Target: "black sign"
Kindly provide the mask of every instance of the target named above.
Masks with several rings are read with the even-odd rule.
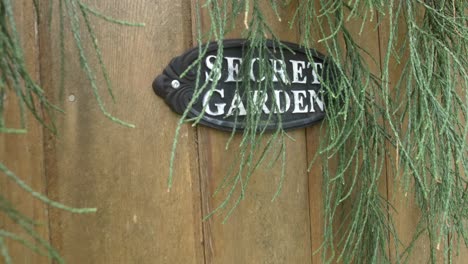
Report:
[[[225,40],[224,44],[222,66],[220,74],[216,75],[210,72],[214,69],[218,47],[217,43],[209,43],[206,55],[202,58],[199,85],[210,82],[200,93],[199,99],[192,106],[188,114],[189,118],[198,116],[205,111],[200,123],[205,125],[224,130],[243,130],[247,119],[252,117],[248,111],[260,111],[259,128],[275,129],[281,121],[283,129],[288,129],[308,126],[321,120],[325,117],[325,100],[321,89],[322,75],[326,67],[324,56],[313,50],[309,50],[313,57],[313,61],[309,60],[304,49],[295,44],[283,42],[288,48],[280,49],[269,41],[269,57],[270,73],[260,77],[259,58],[253,56],[249,63],[248,72],[241,72],[245,69],[243,53],[247,44],[246,40]],[[193,97],[197,76],[197,67],[192,68],[182,78],[181,76],[198,57],[200,48],[195,48],[182,55],[173,59],[161,75],[156,78],[153,84],[153,88],[156,94],[162,97],[172,110],[179,114],[183,114]],[[246,82],[250,82],[251,86],[256,88],[247,96],[245,92]],[[260,84],[265,82],[268,75],[275,87],[265,87]],[[212,86],[214,75],[219,79],[216,88]],[[248,102],[258,102],[263,100],[256,104],[248,104]],[[258,105],[254,110],[251,105]]]

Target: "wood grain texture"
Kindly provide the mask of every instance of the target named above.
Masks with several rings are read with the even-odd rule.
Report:
[[[323,263],[323,253],[320,249],[324,241],[324,227],[325,223],[324,216],[324,193],[323,184],[322,167],[320,163],[320,159],[312,165],[308,164],[309,171],[308,174],[308,184],[309,198],[310,218],[311,240],[312,260],[312,264]],[[320,124],[306,129],[306,140],[307,162],[312,162],[320,146],[320,140],[321,136],[326,130],[326,124],[322,123],[327,121],[325,120]],[[320,44],[316,42],[316,49],[323,54],[326,55],[326,49]],[[315,7],[320,8],[319,1],[315,1]],[[333,169],[332,165],[329,169]]]
[[[467,246],[464,243],[462,238],[461,237],[459,241],[457,241],[458,238],[455,234],[452,241],[451,239],[451,243],[453,243],[453,247],[452,256],[450,257],[450,261],[455,264],[463,264],[467,262],[468,256],[468,250]]]
[[[396,254],[401,255],[413,240],[413,236],[418,225],[419,220],[421,216],[420,210],[411,191],[409,193],[404,190],[403,178],[394,171],[398,169],[396,149],[388,142],[386,147],[392,151],[387,161],[386,168],[388,175],[388,200],[392,206],[390,209],[390,214],[394,222],[395,230],[398,235],[399,243],[392,239],[390,241],[390,252],[393,261],[402,261],[397,259]],[[411,257],[402,259],[412,263],[429,263],[430,257],[429,241],[424,233],[416,242],[411,252]],[[387,52],[390,30],[389,16],[381,18],[383,22],[379,26],[381,49],[381,63],[383,63]],[[404,65],[391,57],[389,64],[390,89],[395,86],[400,78]],[[405,40],[405,33],[403,30],[406,26],[403,21],[400,21],[399,30],[399,36],[395,36],[400,40],[400,46]],[[389,125],[386,129],[391,133]],[[399,45],[393,48],[399,50]],[[442,250],[439,257],[443,257]],[[403,130],[407,125],[403,124]]]
[[[226,223],[221,224],[230,207],[221,214],[215,215],[204,223],[205,251],[206,263],[311,263],[311,254],[308,195],[305,144],[305,130],[301,129],[289,132],[296,142],[287,141],[287,156],[286,179],[280,196],[273,202],[271,201],[279,182],[281,167],[280,162],[270,169],[262,167],[255,172],[248,185],[245,198],[235,210]],[[203,210],[205,216],[217,207],[225,198],[226,192],[222,192],[213,197],[214,192],[222,180],[235,156],[241,136],[236,135],[228,151],[224,150],[230,134],[200,127],[199,132],[199,144]],[[287,23],[291,18],[293,8],[279,10],[283,22],[278,21],[269,8],[269,4],[265,0],[265,8],[261,10],[266,13],[269,23],[276,31],[282,40],[298,42],[298,31],[290,30]],[[242,16],[238,21],[236,31],[229,34],[227,38],[239,38],[244,27]],[[203,14],[203,26],[205,30],[208,25],[206,10]],[[237,192],[232,200],[237,199]]]
[[[323,263],[322,256],[323,252],[319,250],[323,243],[324,229],[324,211],[323,196],[324,198],[322,168],[319,158],[309,171],[309,191],[312,244],[312,251],[317,253],[313,255],[313,263]],[[379,45],[379,36],[376,27],[376,19],[365,21],[362,33],[361,30],[363,20],[354,18],[344,24],[356,43],[358,45],[364,48],[368,54],[362,53],[365,63],[367,63],[369,68],[372,73],[378,76],[380,72],[380,66],[378,63],[380,54]],[[315,156],[320,144],[320,140],[323,134],[327,133],[326,118],[323,127],[315,126],[307,128],[307,145],[308,161],[312,160]],[[346,201],[336,215],[337,221],[335,224],[336,228],[341,225],[349,210],[353,205]],[[379,182],[379,190],[383,198],[387,196],[386,174],[384,169]],[[315,43],[318,51],[326,54],[326,48],[320,43]],[[336,166],[336,161],[330,161],[329,168],[332,176]],[[316,0],[316,8],[320,9],[320,4]],[[345,46],[344,42],[340,42],[340,45]],[[345,14],[346,18],[349,15]]]
[[[174,131],[179,119],[151,89],[152,80],[164,69],[171,59],[191,47],[196,33],[193,24],[193,7],[196,0],[87,1],[92,7],[119,18],[146,23],[146,28],[134,28],[111,25],[94,17],[92,19],[114,87],[117,103],[112,103],[103,86],[99,88],[111,113],[136,125],[137,129],[127,129],[111,122],[100,112],[88,82],[78,63],[77,52],[70,31],[66,32],[65,51],[67,58],[64,98],[59,98],[60,66],[58,40],[58,21],[54,20],[50,29],[45,23],[40,24],[38,44],[32,0],[15,0],[16,19],[25,49],[28,66],[45,87],[51,98],[55,98],[66,112],[65,116],[57,116],[58,137],[45,133],[45,146],[42,127],[29,117],[29,132],[26,136],[0,134],[0,160],[35,189],[71,206],[98,208],[98,213],[91,215],[75,215],[54,209],[50,209],[50,231],[47,207],[30,197],[4,177],[0,177],[0,188],[25,214],[38,220],[40,233],[51,240],[69,263],[223,263],[322,263],[320,253],[311,255],[323,242],[322,172],[319,163],[306,172],[308,163],[314,156],[320,140],[320,126],[289,132],[295,141],[287,141],[286,179],[280,197],[271,202],[280,178],[280,163],[270,169],[262,167],[253,175],[245,198],[226,223],[222,224],[226,211],[202,223],[202,217],[212,211],[225,198],[225,193],[213,194],[227,171],[235,155],[241,137],[236,135],[229,150],[225,152],[225,145],[230,135],[210,128],[183,126],[177,151],[173,190],[167,191],[168,166]],[[402,191],[398,178],[382,179],[380,189],[383,196],[388,196],[395,209],[391,211],[402,245],[391,241],[390,255],[395,263],[395,249],[401,251],[410,243],[420,215],[415,202]],[[376,58],[383,57],[389,29],[385,22],[380,25],[378,34],[374,25],[366,25],[364,32],[359,35],[361,22],[347,25],[357,41]],[[298,42],[300,34],[288,26],[293,8],[280,9],[281,21],[276,18],[265,0],[265,12],[271,25],[284,41]],[[20,244],[8,242],[14,263],[49,263],[46,259],[25,250]],[[407,263],[426,263],[430,257],[428,240],[419,239]],[[19,125],[13,96],[7,99],[8,125]],[[229,34],[229,38],[241,37],[244,17],[239,17],[237,30]],[[0,227],[18,231],[17,227],[0,215]],[[463,248],[452,263],[464,263],[468,254]],[[391,72],[391,83],[397,81],[402,69],[397,66]],[[92,65],[98,64],[89,44],[85,47]],[[387,169],[392,176],[395,154],[387,162]],[[379,66],[367,57],[370,68],[378,75]],[[204,12],[203,28],[210,26]],[[82,36],[85,41],[90,41],[83,28]],[[40,1],[44,12],[48,1]]]
[[[51,239],[68,263],[203,263],[203,251],[201,241],[201,218],[197,158],[194,140],[194,131],[184,127],[178,144],[173,189],[167,192],[167,181],[173,136],[178,118],[152,90],[151,85],[153,80],[166,66],[172,58],[189,48],[191,41],[190,2],[185,0],[143,1],[126,0],[122,1],[88,1],[96,9],[120,19],[147,23],[145,28],[136,28],[111,25],[95,17],[92,20],[114,87],[117,103],[113,105],[103,86],[99,87],[107,107],[112,114],[136,125],[135,129],[125,128],[109,121],[99,110],[89,84],[78,63],[77,51],[69,31],[66,32],[65,51],[67,58],[64,98],[60,103],[66,112],[66,116],[57,118],[60,136],[47,140],[47,154],[46,168],[49,178],[49,195],[59,201],[76,207],[98,207],[98,213],[91,215],[76,215],[56,210],[51,210]],[[52,97],[59,95],[59,73],[58,22],[54,21],[50,31],[45,24],[40,27],[42,79]],[[85,42],[90,40],[83,27],[82,37]],[[89,41],[85,48],[88,54],[93,54]],[[96,65],[96,55],[90,55],[91,65]],[[100,84],[104,84],[100,77]]]
[[[46,182],[44,173],[43,138],[42,127],[29,113],[26,117],[28,131],[27,135],[11,135],[0,133],[0,161],[31,187],[41,193],[45,193]],[[13,1],[16,26],[18,30],[21,43],[24,49],[24,55],[27,67],[33,79],[39,82],[38,48],[36,30],[36,19],[32,1],[24,0]],[[48,223],[47,206],[35,199],[10,180],[0,173],[0,189],[2,194],[13,203],[20,212],[38,222],[37,231],[44,239],[48,241]],[[16,242],[6,240],[13,263],[48,263],[47,259],[35,253]],[[6,110],[4,114],[7,126],[17,128],[21,126],[20,121],[17,98],[13,91],[9,90],[5,99]],[[29,238],[21,228],[0,214],[0,228],[20,235],[24,237]],[[0,258],[0,264],[4,260]]]
[[[324,199],[322,169],[319,162],[315,162],[309,170],[309,178],[308,182],[309,194],[310,219],[311,241],[311,249],[313,254],[312,257],[312,263],[322,263],[322,251],[319,251],[322,245],[324,236],[324,205],[323,201]],[[315,156],[320,144],[319,142],[321,134],[321,127],[319,125],[313,127],[307,128],[307,154],[308,160],[310,163]]]

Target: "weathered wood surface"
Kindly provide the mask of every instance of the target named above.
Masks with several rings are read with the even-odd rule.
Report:
[[[281,194],[273,203],[271,200],[275,193],[280,180],[281,172],[281,158],[272,169],[265,165],[258,169],[251,178],[247,188],[245,198],[235,210],[226,223],[222,224],[224,218],[239,195],[239,191],[235,193],[227,209],[211,218],[204,223],[204,230],[206,263],[311,263],[311,249],[309,219],[308,189],[305,130],[301,129],[290,132],[295,141],[287,139],[286,178]],[[230,134],[217,131],[200,126],[199,133],[200,173],[201,171],[203,211],[205,216],[216,208],[224,199],[228,192],[220,192],[213,198],[212,196],[221,182],[234,158],[241,136],[236,134],[228,152],[224,150]],[[280,38],[285,41],[298,42],[298,34],[297,30],[290,30],[287,21],[291,19],[292,15],[291,9],[280,9],[281,23],[266,4],[263,10],[271,26],[276,29]],[[235,32],[230,33],[229,38],[239,38],[244,27],[243,18],[239,18]],[[207,29],[209,19],[204,11],[203,16],[203,28]]]
[[[398,167],[398,157],[394,146],[387,142],[387,147],[391,150],[391,154],[387,159],[386,170],[388,174],[388,199],[392,207],[388,210],[394,221],[395,232],[397,232],[399,241],[390,240],[390,253],[393,261],[408,261],[408,263],[428,263],[430,259],[430,253],[429,242],[425,233],[414,243],[410,259],[405,254],[402,259],[396,259],[397,254],[401,256],[405,249],[410,245],[414,238],[413,236],[421,216],[420,210],[414,198],[411,194],[404,190],[404,185],[402,177],[395,171]],[[389,17],[382,17],[383,23],[380,24],[379,31],[381,50],[380,61],[384,64],[388,45],[390,30],[390,24]],[[402,72],[404,65],[391,58],[389,62],[390,67],[389,78],[389,86],[391,90],[397,84]],[[400,35],[396,36],[400,41],[399,45],[402,45],[405,40],[405,32],[400,31]],[[443,255],[443,245],[441,245],[441,250],[438,256],[441,262]],[[391,129],[387,122],[386,130],[391,134]],[[405,28],[404,22],[400,21],[400,28]],[[400,47],[394,47],[396,51]]]
[[[322,169],[319,158],[315,165],[310,167],[309,178],[309,195],[311,216],[312,248],[313,252],[316,252],[313,257],[313,263],[322,263],[322,258],[323,252],[319,250],[323,243],[324,227],[325,222],[324,218],[323,189],[323,182]],[[354,19],[344,24],[358,45],[364,48],[367,53],[361,52],[365,62],[367,63],[371,72],[376,75],[380,75],[380,69],[379,58],[380,54],[379,43],[379,33],[377,29],[376,19],[364,21],[365,25],[361,31],[363,21],[359,19]],[[327,133],[326,121],[323,127],[315,126],[307,128],[307,145],[308,161],[312,160],[315,156],[320,143],[321,134]],[[343,219],[337,219],[335,232],[344,219],[348,210],[352,205],[350,197],[350,201],[346,201],[340,209],[337,215]],[[383,197],[387,197],[387,176],[384,170],[381,176],[379,188],[380,192]],[[323,43],[316,42],[319,51],[326,54],[326,49]],[[328,168],[332,173],[336,166],[335,161],[331,161]],[[316,5],[317,10],[321,10],[318,1]],[[344,47],[344,41],[340,44]]]
[[[17,135],[0,133],[0,161],[27,184],[40,193],[45,193],[46,185],[44,170],[44,156],[42,140],[42,128],[31,115],[27,115],[27,125],[28,133],[24,135]],[[15,0],[14,4],[15,20],[22,46],[23,46],[26,65],[31,73],[34,80],[39,81],[39,73],[37,36],[35,30],[35,14],[32,1],[24,0]],[[39,224],[36,229],[47,241],[48,235],[48,224],[47,207],[20,188],[0,172],[0,188],[2,195],[15,205],[18,210],[25,215],[36,220]],[[5,238],[12,260],[16,263],[48,263],[47,259],[27,249],[20,244]],[[5,107],[6,126],[13,128],[20,128],[20,117],[18,111],[18,104],[16,94],[11,90],[6,94]],[[31,241],[30,237],[16,224],[11,221],[4,215],[0,215],[0,228],[17,234]],[[0,259],[0,264],[4,260]]]
[[[64,99],[61,103],[66,113],[66,117],[58,117],[59,137],[47,141],[47,161],[46,168],[49,179],[49,196],[67,204],[80,207],[98,207],[98,212],[93,215],[76,215],[56,210],[51,211],[51,239],[68,263],[203,263],[203,251],[201,241],[201,217],[197,158],[193,131],[184,126],[179,142],[175,170],[174,188],[168,193],[167,182],[169,161],[174,131],[179,118],[153,92],[151,86],[153,80],[164,68],[173,56],[181,53],[191,46],[190,2],[185,0],[145,1],[126,0],[122,1],[92,1],[93,7],[117,18],[146,23],[145,28],[134,28],[111,25],[92,16],[92,21],[113,83],[117,104],[113,105],[103,86],[99,87],[107,107],[112,114],[136,125],[135,129],[124,128],[106,119],[98,108],[89,84],[78,63],[76,47],[68,30],[66,36],[66,50],[67,60]],[[44,86],[48,88],[50,95],[56,98],[59,91],[59,73],[58,22],[54,21],[50,32],[45,25],[41,25],[41,66]],[[93,54],[90,45],[85,47],[89,55]],[[86,41],[90,38],[82,31],[82,38]],[[91,55],[92,64],[96,65],[96,57]]]
[[[73,206],[98,208],[98,214],[79,216],[51,208],[48,224],[47,207],[29,197],[4,178],[0,178],[0,188],[27,214],[44,223],[39,229],[45,238],[50,237],[52,244],[59,249],[68,263],[321,263],[320,253],[313,255],[323,242],[322,168],[317,164],[308,174],[306,168],[318,148],[319,126],[289,132],[295,141],[287,141],[287,156],[286,179],[281,193],[275,201],[271,202],[280,178],[280,163],[270,169],[263,167],[253,175],[244,199],[225,224],[221,224],[228,209],[204,222],[202,218],[214,209],[225,197],[223,192],[212,197],[234,157],[240,136],[236,135],[229,150],[224,151],[229,134],[202,127],[195,129],[188,126],[183,127],[177,150],[173,189],[167,193],[167,180],[173,135],[179,117],[170,110],[161,99],[155,96],[151,88],[152,81],[173,58],[193,46],[195,32],[193,10],[195,0],[88,1],[97,9],[122,19],[146,23],[146,28],[133,28],[110,25],[94,17],[92,19],[114,87],[117,104],[112,103],[103,86],[99,89],[111,114],[137,125],[135,129],[124,128],[106,119],[100,111],[85,76],[81,70],[71,34],[67,31],[65,44],[67,60],[64,97],[59,103],[67,113],[56,118],[60,135],[55,137],[46,132],[42,143],[43,129],[33,121],[29,123],[29,134],[25,136],[0,135],[0,156],[6,165],[40,192],[47,192],[51,198]],[[51,97],[59,100],[60,66],[58,40],[58,21],[54,20],[50,30],[45,23],[40,24],[36,36],[34,15],[31,1],[17,0],[15,5],[29,66]],[[397,246],[400,251],[409,243],[419,215],[413,201],[398,189],[398,181],[388,178],[389,198],[396,208],[392,213],[403,245]],[[377,31],[368,26],[357,40],[376,58],[381,57],[388,25],[383,23]],[[281,23],[265,5],[269,20],[284,41],[298,42],[300,33],[290,29],[287,22],[292,16],[291,10],[280,9]],[[48,263],[45,259],[27,251],[17,243],[9,243],[15,263]],[[426,263],[429,256],[427,242],[421,239],[416,245],[409,263]],[[239,27],[228,37],[240,37],[244,18],[239,18]],[[349,29],[357,35],[362,25],[359,21]],[[453,263],[463,263],[467,252],[463,251]],[[372,72],[379,73],[379,66],[368,59]],[[397,80],[400,70],[396,68],[391,74],[391,80]],[[384,178],[380,189],[383,195],[388,194]],[[204,29],[208,27],[206,14],[202,15]],[[394,247],[393,243],[389,253],[394,261]],[[387,170],[391,169],[392,158],[387,160]],[[91,63],[96,65],[96,56],[90,55]],[[0,228],[12,224],[7,222],[0,222]],[[85,46],[87,53],[92,54],[91,46]],[[83,31],[83,40],[90,40]],[[19,120],[11,120],[14,126]]]

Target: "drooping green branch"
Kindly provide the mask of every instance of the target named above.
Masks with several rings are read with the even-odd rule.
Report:
[[[388,1],[374,0],[362,1],[308,0],[292,2],[249,0],[207,0],[196,5],[199,52],[201,58],[207,53],[203,42],[217,41],[219,48],[209,79],[216,81],[205,83],[200,82],[201,59],[192,66],[197,72],[197,83],[193,98],[177,129],[171,161],[170,187],[178,134],[190,108],[207,88],[212,95],[217,83],[223,57],[223,40],[226,34],[236,28],[238,18],[243,18],[243,35],[250,44],[246,49],[243,60],[248,61],[259,57],[259,74],[270,77],[274,74],[268,61],[276,56],[268,51],[266,38],[271,38],[280,49],[284,49],[264,13],[272,11],[280,21],[279,8],[296,9],[293,21],[282,21],[301,29],[301,45],[316,49],[320,44],[335,66],[335,79],[329,83],[324,78],[322,85],[329,98],[327,105],[327,117],[322,126],[323,134],[315,161],[322,166],[324,185],[324,242],[321,248],[324,261],[330,263],[337,261],[348,263],[390,263],[388,248],[390,239],[395,241],[396,262],[404,262],[409,257],[416,240],[424,235],[430,242],[430,259],[434,264],[442,247],[444,260],[448,263],[458,241],[468,242],[466,201],[467,172],[466,143],[468,131],[466,124],[467,112],[468,64],[466,56],[468,49],[467,2],[454,0],[436,1]],[[268,77],[265,82],[245,83],[246,124],[235,160],[219,187],[226,190],[226,197],[212,213],[227,209],[227,218],[245,196],[249,182],[257,169],[265,162],[271,165],[280,160],[282,165],[280,182],[285,181],[286,141],[289,137],[280,125],[269,135],[260,128],[260,109],[265,102],[253,97],[251,91],[271,92],[273,85]],[[0,127],[4,127],[3,112],[3,95],[8,87],[13,87],[21,103],[22,121],[27,110],[36,111],[38,104],[50,111],[55,111],[40,88],[17,65],[25,65],[20,52],[10,48],[19,46],[12,19],[11,2],[2,0],[0,10],[4,21],[1,26],[0,50],[10,61],[1,60],[0,99]],[[81,34],[89,34],[102,73],[109,91],[111,86],[90,20],[92,16],[120,24],[128,24],[109,17],[77,0],[59,0],[60,36],[64,37],[65,21],[69,21],[81,62],[101,110],[109,119],[128,126],[108,113],[101,99],[93,67],[88,63]],[[418,227],[414,234],[414,241],[408,245],[400,245],[397,231],[394,227],[391,205],[378,189],[385,180],[385,172],[390,181],[398,179],[406,192],[415,198],[421,211]],[[366,29],[374,30],[383,23],[389,26],[388,36],[379,36],[383,42],[380,54],[369,54],[364,46],[359,46],[357,39]],[[201,30],[201,10],[205,10],[211,27]],[[350,32],[349,21],[361,21],[358,35]],[[1,239],[0,250],[5,260],[10,259]],[[394,76],[395,62],[400,64],[399,81]],[[251,66],[244,64],[240,75],[248,75]],[[19,129],[1,128],[6,132],[23,132],[24,125]],[[372,62],[380,66],[380,72],[370,71]],[[281,115],[271,111],[269,118],[281,119]],[[204,109],[200,116],[191,121],[200,122]],[[37,120],[44,122],[44,116],[38,115]],[[80,28],[82,21],[86,29]]]
[[[200,22],[197,26],[200,47],[203,41],[217,41],[221,51],[224,35],[239,25],[234,22],[243,17],[244,35],[250,44],[246,49],[243,60],[248,61],[258,56],[260,74],[268,76],[270,53],[266,52],[266,38],[270,35],[280,48],[279,40],[265,15],[270,7],[278,18],[278,8],[296,9],[293,20],[289,21],[291,28],[300,27],[303,46],[313,48],[322,47],[335,66],[335,79],[329,83],[323,79],[323,88],[328,96],[327,113],[316,161],[322,166],[324,184],[325,238],[321,248],[324,261],[328,263],[339,261],[347,263],[389,263],[389,240],[395,241],[396,262],[405,261],[417,239],[425,235],[430,241],[431,262],[435,262],[440,248],[444,245],[443,258],[448,262],[455,246],[454,237],[468,241],[465,228],[467,217],[465,199],[467,175],[466,143],[468,130],[466,124],[467,112],[468,64],[466,56],[468,50],[467,3],[463,1],[379,1],[337,1],[327,0],[288,2],[242,1],[214,0],[198,3],[197,10],[204,9],[211,26],[202,32]],[[266,134],[257,131],[260,111],[249,111],[237,157],[219,188],[227,189],[226,198],[212,213],[225,209],[231,201],[233,209],[244,198],[249,179],[268,154],[278,151],[269,140],[266,146],[258,143]],[[397,231],[393,225],[392,206],[378,187],[387,181],[387,176],[390,181],[399,180],[404,189],[415,197],[421,210],[420,222],[412,243],[401,246]],[[380,54],[370,54],[365,46],[359,46],[357,39],[365,31],[375,31],[384,24],[389,28],[388,36],[382,36],[386,31],[380,30],[381,50]],[[257,109],[265,102],[249,99],[250,91],[272,88],[273,84],[266,79],[264,83],[243,83],[248,109]],[[279,127],[270,137],[275,142],[283,142],[287,134]],[[222,52],[218,52],[213,72],[221,72]],[[361,22],[358,33],[351,33],[349,22],[357,20]],[[399,80],[394,78],[395,62],[400,64]],[[207,84],[197,81],[197,89],[205,89]],[[381,71],[371,71],[371,63],[376,65]],[[209,84],[212,91],[217,84],[216,80]],[[279,157],[286,155],[282,146]],[[242,77],[249,72],[246,65]],[[179,126],[186,122],[184,114]],[[191,102],[198,100],[199,92]],[[201,67],[193,66],[200,71]]]
[[[16,25],[12,0],[0,0],[0,133],[11,133],[22,134],[27,133],[27,117],[30,113],[37,121],[52,132],[56,134],[56,127],[54,123],[54,116],[56,112],[62,113],[63,111],[50,102],[41,86],[31,75],[27,68],[22,45]],[[100,94],[100,86],[96,79],[96,72],[100,70],[106,83],[107,91],[113,100],[112,87],[98,42],[92,26],[92,16],[114,24],[129,26],[143,26],[143,23],[132,23],[112,18],[103,14],[79,0],[66,0],[48,1],[48,8],[49,14],[39,14],[40,7],[44,4],[33,0],[34,6],[38,14],[37,20],[43,23],[52,23],[54,19],[58,18],[59,28],[59,38],[61,69],[60,86],[63,91],[65,76],[64,68],[65,60],[65,30],[70,27],[80,60],[81,66],[87,77],[101,111],[113,122],[130,127],[134,126],[111,115],[106,109]],[[64,263],[58,252],[50,245],[48,241],[40,236],[36,230],[37,224],[26,216],[22,215],[8,199],[0,193],[0,213],[21,228],[26,236],[22,236],[0,228],[0,253],[6,264],[10,264],[14,260],[9,254],[7,240],[16,241],[37,253],[46,256],[60,263]],[[44,195],[35,191],[4,165],[0,161],[0,172],[14,183],[37,199],[49,206],[74,213],[82,214],[96,212],[96,208],[73,208],[49,199]],[[12,116],[5,116],[6,100],[14,100],[17,100],[18,110],[13,112],[19,113],[20,127],[9,127]],[[92,51],[98,59],[98,69],[91,65],[88,60],[92,54],[87,54],[84,49],[85,43],[82,39],[82,34],[87,34],[91,40]],[[52,8],[58,3],[58,11]],[[48,17],[47,21],[39,19],[43,17]]]

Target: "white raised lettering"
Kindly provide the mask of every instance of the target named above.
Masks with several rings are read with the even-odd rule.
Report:
[[[291,101],[289,95],[285,91],[281,90],[275,90],[274,93],[276,104],[276,108],[274,112],[275,113],[284,113],[288,111],[291,105]],[[284,100],[284,105],[281,105],[281,94],[283,94]]]
[[[311,108],[310,112],[315,112],[314,103],[318,103],[317,104],[322,112],[323,110],[324,112],[325,105],[324,103],[314,90],[308,90],[308,91],[310,95],[310,102]]]
[[[282,83],[287,84],[288,82],[288,80],[286,74],[285,75],[286,66],[285,62],[281,60],[275,60],[271,59],[270,61],[271,61],[273,68],[273,82],[278,82],[278,75],[282,81]]]
[[[239,78],[239,70],[241,63],[242,65],[242,60],[241,58],[233,57],[225,57],[226,62],[227,60],[228,70],[228,76],[225,82],[237,82],[242,81],[242,78]]]
[[[305,76],[303,76],[303,70],[306,66],[305,62],[303,61],[290,60],[293,70],[293,79],[292,83],[299,83],[303,84],[307,83],[307,77]]]
[[[323,64],[321,63],[314,63],[314,66],[312,70],[313,80],[312,84],[320,84],[319,76],[318,75],[317,71],[318,71],[323,68]],[[310,63],[307,65],[310,66]]]
[[[216,61],[216,56],[214,55],[210,55],[209,57],[208,55],[205,61],[206,66],[209,70],[213,70],[215,61]],[[215,78],[217,75],[217,79],[218,81],[221,77],[220,70],[221,69],[217,68],[217,72],[214,72],[214,74]],[[210,77],[210,72],[205,72],[205,79],[210,81],[214,81],[213,78]]]
[[[244,116],[247,114],[246,111],[245,107],[238,93],[236,92],[231,103],[231,105],[226,116],[230,116],[233,115],[235,109],[238,109],[238,116]]]
[[[268,94],[262,91],[255,90],[253,96],[253,101],[255,106],[262,104],[262,110],[265,114],[269,114],[270,112],[270,111],[266,105],[266,101],[268,100]],[[256,109],[257,111],[261,109]]]
[[[218,103],[214,104],[216,108],[216,111],[212,111],[212,110],[209,105],[209,102],[211,98],[212,93],[211,95],[208,91],[204,96],[203,101],[203,106],[207,108],[205,108],[206,113],[210,115],[215,116],[223,115],[226,104],[224,103]],[[213,93],[217,93],[219,94],[221,98],[224,98],[224,89],[217,89],[213,90]]]
[[[255,58],[251,60],[250,76],[251,80],[253,81],[260,82],[264,81],[265,80],[265,76],[264,76],[258,81],[257,80],[256,76],[255,78],[254,70],[254,66],[255,62],[259,61],[259,58]]]
[[[306,91],[302,90],[293,90],[292,93],[293,93],[294,101],[294,108],[293,113],[307,113],[308,111],[308,106],[306,105],[304,105],[304,98],[307,96]]]

